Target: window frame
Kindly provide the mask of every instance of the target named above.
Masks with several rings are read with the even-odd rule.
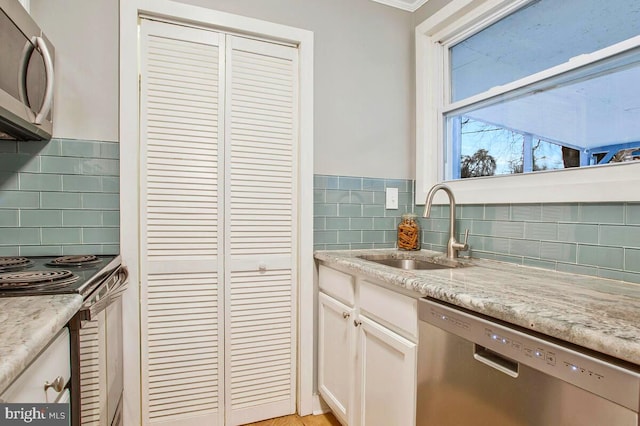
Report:
[[[562,64],[521,79],[456,102],[449,102],[450,79],[448,71],[449,47],[465,39],[530,2],[532,0],[453,0],[418,26],[415,31],[416,67],[416,204],[424,204],[427,192],[431,186],[443,182],[450,186],[459,204],[604,202],[640,201],[640,161],[626,163],[598,165],[580,168],[543,171],[513,175],[506,175],[445,181],[444,161],[446,152],[449,147],[445,146],[446,132],[445,114],[472,104],[518,90],[524,91],[527,86],[635,48],[640,47],[640,35],[589,54],[580,55]],[[448,200],[440,193],[435,203],[443,203]]]

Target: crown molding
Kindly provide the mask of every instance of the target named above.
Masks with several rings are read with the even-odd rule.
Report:
[[[373,1],[393,7],[401,9],[406,11],[413,12],[426,3],[429,0],[412,0],[414,1],[409,0],[405,1],[401,0],[371,0]]]

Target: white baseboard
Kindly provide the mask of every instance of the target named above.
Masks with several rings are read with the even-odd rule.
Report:
[[[319,394],[314,394],[312,398],[313,398],[313,415],[317,415],[327,413],[331,411],[329,407],[323,400],[320,396]]]

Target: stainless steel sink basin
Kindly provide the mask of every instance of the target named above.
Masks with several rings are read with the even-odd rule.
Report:
[[[358,258],[372,262],[405,270],[425,270],[450,269],[465,266],[464,264],[455,260],[451,260],[443,258],[428,258],[424,259],[406,258],[400,258],[392,256],[370,255],[361,255]]]

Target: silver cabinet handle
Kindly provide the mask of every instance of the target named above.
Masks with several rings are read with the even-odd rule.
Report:
[[[350,313],[347,312],[343,312],[342,315],[344,319],[346,319],[350,317]]]
[[[358,320],[354,320],[354,326],[357,327],[361,325],[362,323],[362,322]]]
[[[53,390],[59,393],[60,392],[64,389],[64,380],[62,376],[58,376],[50,383],[47,381],[45,382],[44,387],[45,393],[49,388],[53,388]]]
[[[36,116],[34,122],[36,124],[41,124],[46,117],[52,107],[54,84],[54,70],[52,58],[45,41],[42,37],[36,37],[37,48],[42,54],[44,61],[46,77],[46,88],[44,98],[40,110]]]

